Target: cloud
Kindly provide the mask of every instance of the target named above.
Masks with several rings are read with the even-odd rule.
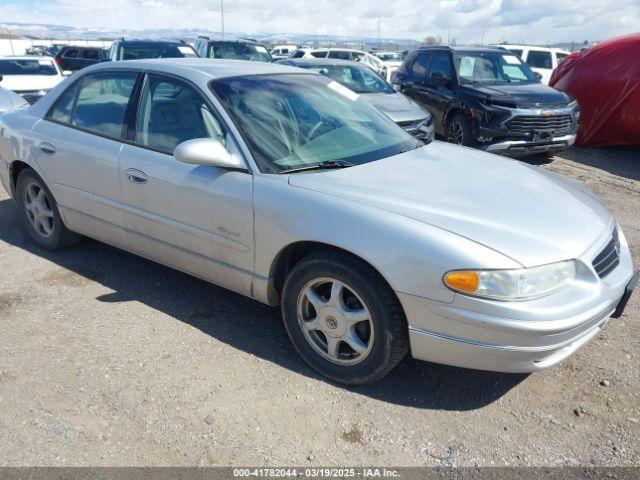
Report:
[[[514,42],[576,41],[602,39],[632,32],[640,23],[640,2],[635,0],[445,0],[427,2],[416,0],[326,0],[321,2],[306,0],[225,0],[225,26],[227,31],[246,33],[298,33],[377,37],[380,16],[382,37],[421,39],[429,35],[453,36],[461,43],[473,43],[483,38],[485,42],[495,42],[505,39]],[[191,28],[218,31],[220,23],[219,0],[0,0],[2,22],[46,23],[88,28],[137,30],[159,28]]]

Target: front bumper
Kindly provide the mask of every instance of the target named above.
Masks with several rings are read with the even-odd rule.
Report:
[[[517,302],[499,302],[456,294],[452,303],[445,303],[406,294],[397,293],[407,315],[412,356],[417,359],[472,369],[506,372],[532,372],[550,367],[566,358],[597,335],[607,323],[626,303],[638,277],[634,276],[630,253],[626,242],[621,246],[620,264],[602,280],[593,272],[594,279],[589,281],[589,271],[577,281],[575,286],[540,299]],[[590,262],[606,240],[604,237],[579,259]]]
[[[486,145],[482,147],[485,151],[493,153],[509,155],[528,154],[557,151],[562,151],[574,144],[576,138],[576,134],[569,134],[544,140],[506,140]]]

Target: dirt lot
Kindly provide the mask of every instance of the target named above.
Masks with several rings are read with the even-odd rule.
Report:
[[[635,293],[624,317],[611,322],[600,336],[559,366],[531,376],[485,373],[406,360],[382,382],[365,388],[344,388],[324,381],[302,363],[289,343],[277,311],[211,285],[93,241],[67,251],[49,254],[31,246],[18,228],[14,204],[2,193],[0,197],[0,465],[296,465],[300,466],[353,465],[640,465],[640,292]],[[640,151],[627,150],[572,150],[550,161],[528,160],[590,186],[614,212],[631,244],[636,266],[640,265]]]

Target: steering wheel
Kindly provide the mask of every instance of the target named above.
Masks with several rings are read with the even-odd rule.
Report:
[[[323,119],[314,124],[314,125],[306,136],[306,140],[307,142],[313,139],[315,134],[320,127],[326,123],[327,123],[325,119]]]

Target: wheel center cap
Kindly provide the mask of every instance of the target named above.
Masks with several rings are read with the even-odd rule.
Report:
[[[321,320],[321,328],[324,333],[333,337],[341,337],[345,334],[346,328],[346,321],[344,317],[340,312],[333,308],[328,308],[321,312],[320,316]]]

